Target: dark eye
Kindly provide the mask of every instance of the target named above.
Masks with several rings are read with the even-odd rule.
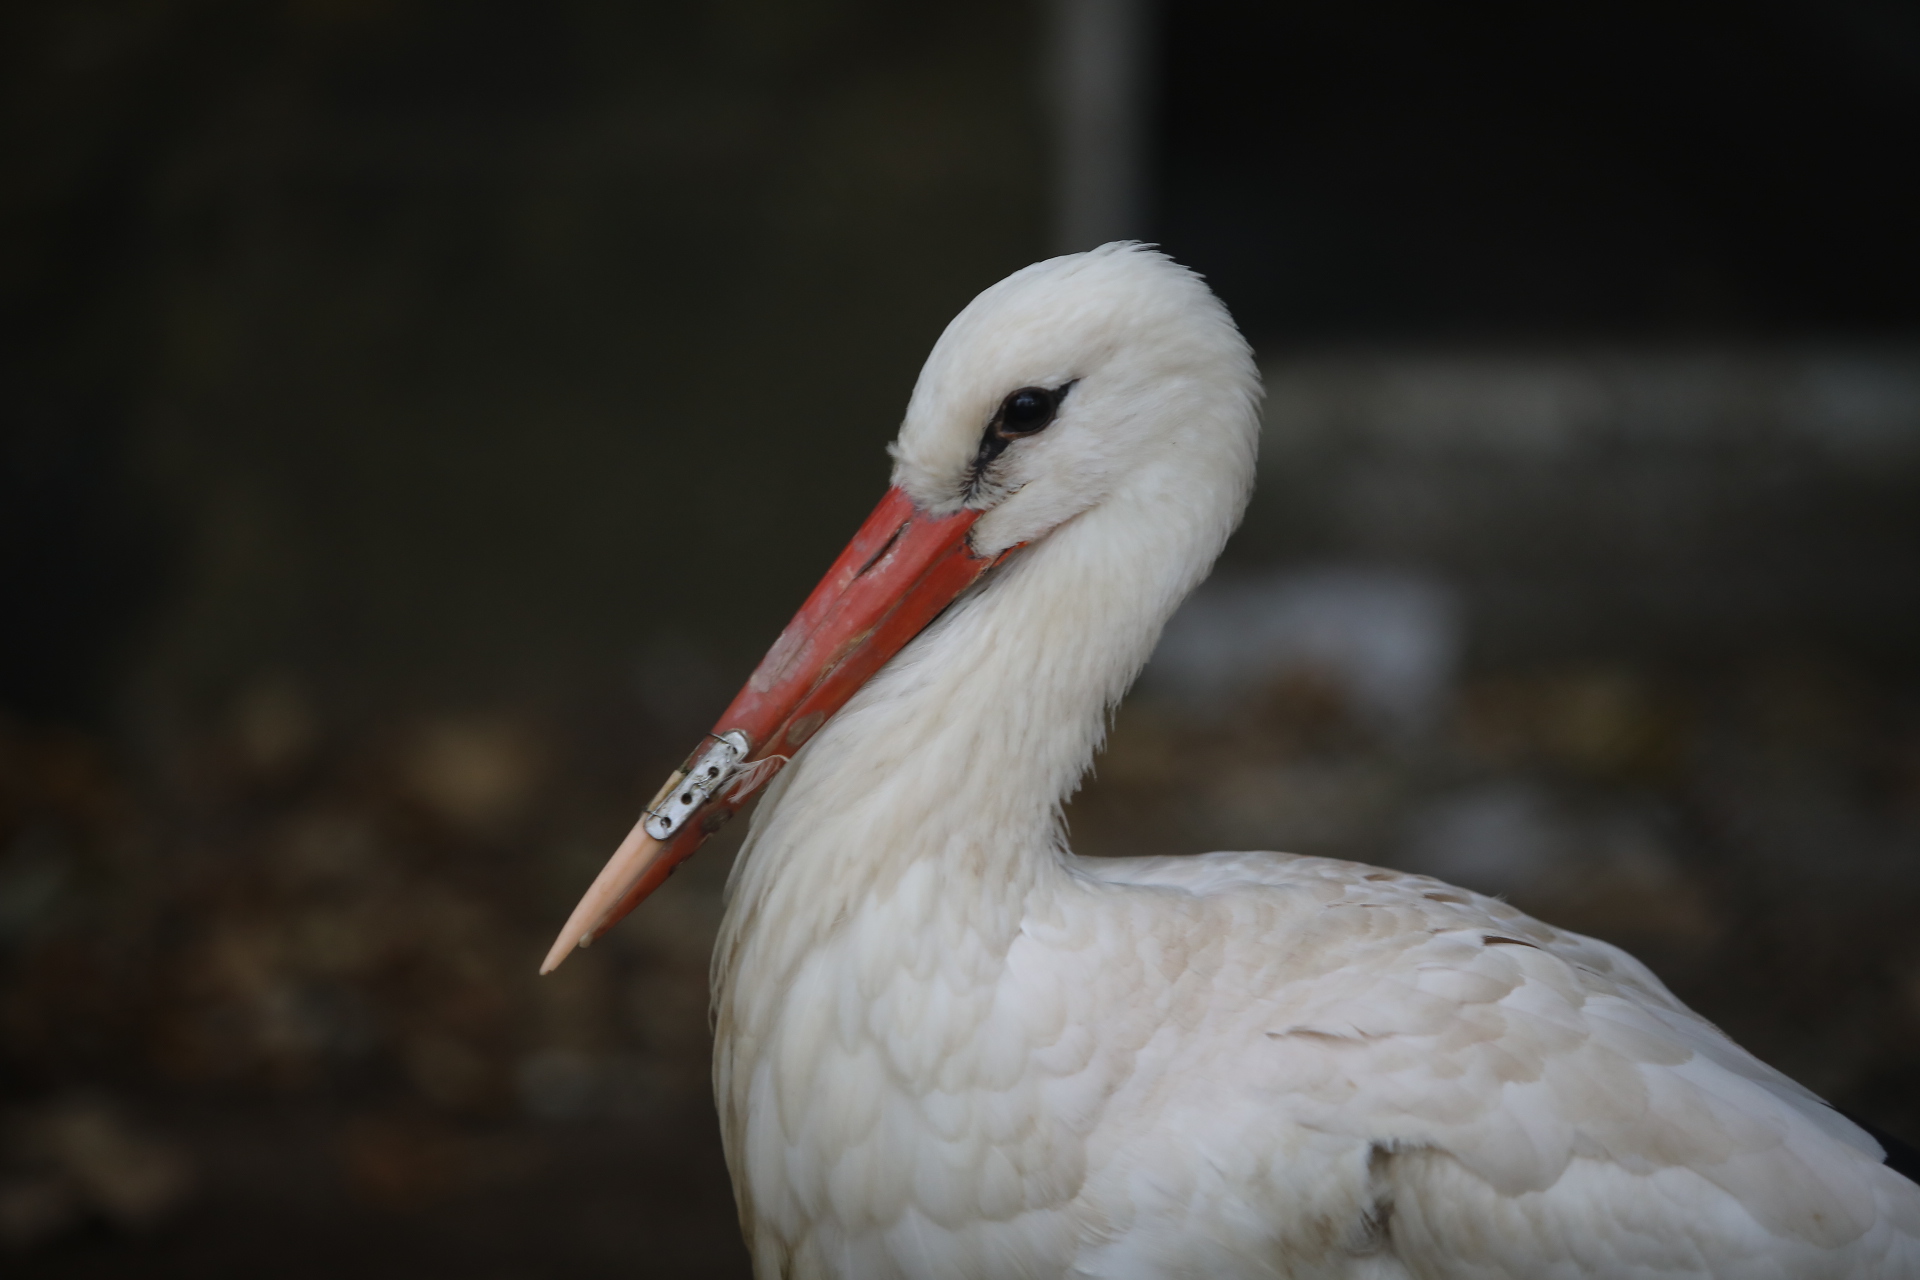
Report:
[[[1002,402],[983,435],[973,466],[969,486],[977,486],[984,469],[996,460],[1014,440],[1034,435],[1046,428],[1054,419],[1062,402],[1075,384],[1070,382],[1058,388],[1026,387],[1010,393]]]
[[[1009,436],[1021,436],[1033,434],[1049,425],[1056,413],[1059,393],[1036,387],[1027,387],[1011,393],[1003,403],[998,424],[1000,432]]]

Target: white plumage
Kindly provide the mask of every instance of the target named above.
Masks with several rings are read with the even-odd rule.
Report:
[[[759,1277],[1284,1277],[1414,1278],[1719,1277],[1759,1280],[1920,1276],[1920,1188],[1886,1167],[1874,1139],[1684,1008],[1645,967],[1612,946],[1545,926],[1500,902],[1417,876],[1274,852],[1088,861],[1066,852],[1059,814],[1168,616],[1208,569],[1243,510],[1254,472],[1259,386],[1248,348],[1200,279],[1150,249],[1113,245],[1029,267],[981,294],[947,329],[925,365],[895,447],[895,484],[927,511],[985,508],[971,536],[982,556],[1023,543],[871,679],[801,750],[762,803],[737,868],[714,964],[717,1100],[744,1227]],[[989,459],[981,432],[1010,391],[1070,387],[1051,426]]]

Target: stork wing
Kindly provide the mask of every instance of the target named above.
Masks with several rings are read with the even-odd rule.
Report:
[[[1685,1007],[1638,961],[1606,943],[1551,928],[1500,902],[1430,880],[1336,861],[1233,853],[1194,859],[1132,860],[1093,872],[1105,879],[1208,895],[1276,890],[1312,899],[1317,909],[1290,917],[1283,936],[1241,942],[1326,959],[1310,973],[1281,976],[1259,995],[1258,1037],[1242,1068],[1279,1114],[1305,1129],[1368,1144],[1382,1230],[1412,1275],[1442,1277],[1637,1276],[1920,1277],[1920,1188],[1884,1166],[1882,1148],[1870,1135]]]

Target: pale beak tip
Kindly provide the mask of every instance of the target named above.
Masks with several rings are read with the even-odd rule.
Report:
[[[663,847],[646,833],[644,814],[583,896],[544,959],[539,971],[541,977],[551,973],[569,956],[576,946],[583,948],[626,912],[618,909],[622,899],[660,855]]]
[[[555,940],[537,972],[543,977],[555,971],[572,952],[576,944],[575,940],[570,939],[568,933],[564,932]]]

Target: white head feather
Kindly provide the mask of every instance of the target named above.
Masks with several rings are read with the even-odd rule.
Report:
[[[1211,502],[1231,504],[1235,521],[1251,485],[1259,385],[1250,352],[1225,309],[1197,275],[1146,245],[1117,243],[1028,266],[983,292],[950,323],[927,358],[894,446],[894,482],[930,511],[947,512],[964,505],[993,508],[975,529],[975,546],[988,552],[1035,539],[1105,499],[1118,486],[1164,462],[1205,482]],[[1073,387],[1047,430],[1010,446],[976,484],[973,469],[983,431],[1005,396],[1024,386],[1056,388]]]

